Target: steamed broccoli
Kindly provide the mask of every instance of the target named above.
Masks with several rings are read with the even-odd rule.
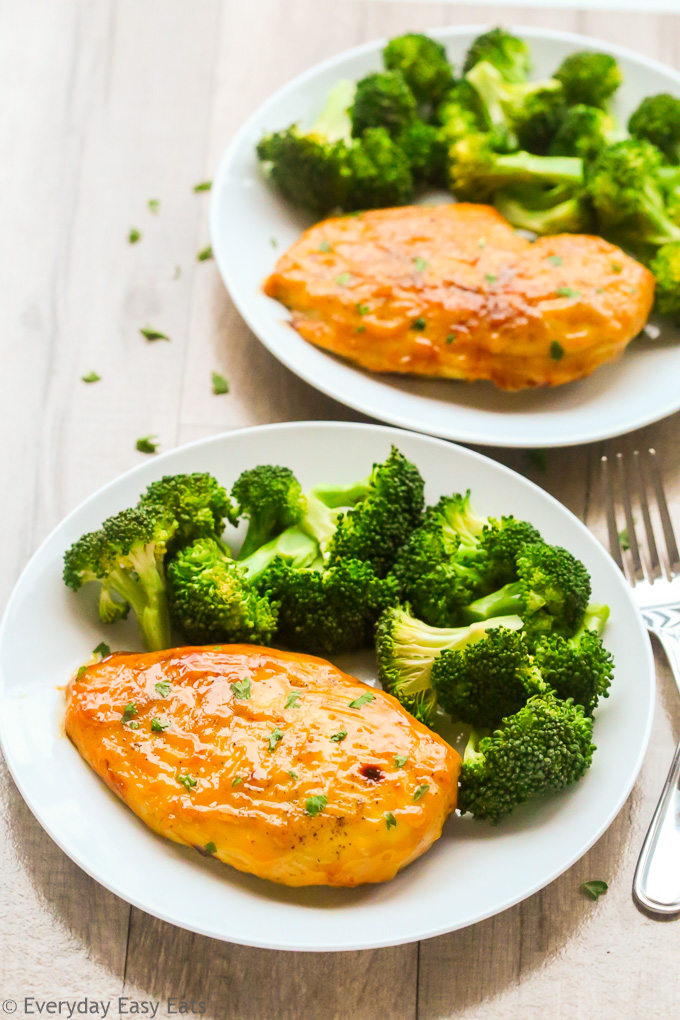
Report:
[[[451,164],[449,170],[451,187],[458,197],[465,200],[478,201],[491,198],[495,192],[508,185],[519,182],[541,185],[548,184],[565,184],[577,186],[583,182],[583,162],[575,157],[538,156],[525,152],[517,152],[499,156],[493,149],[486,134],[470,135],[454,144],[450,151]]]
[[[137,617],[147,648],[154,651],[170,646],[170,631],[163,560],[169,543],[177,531],[179,522],[158,504],[149,502],[137,508],[125,510],[105,521],[99,530],[84,535],[65,553],[63,581],[76,592],[86,582],[98,581],[102,584],[99,607],[101,620],[108,623],[123,616],[130,606]]]
[[[518,616],[509,616],[458,628],[438,628],[429,626],[413,616],[409,608],[396,606],[386,610],[380,618],[376,628],[376,648],[380,681],[385,689],[396,697],[416,718],[429,725],[434,719],[437,706],[437,695],[432,685],[433,665],[445,650],[462,648],[484,638],[488,630],[498,627],[514,630],[521,628],[522,622]]]
[[[294,525],[257,549],[246,558],[238,560],[238,564],[251,581],[255,580],[277,559],[297,569],[313,566],[319,569],[323,564],[323,558],[318,541],[300,526]]]
[[[417,105],[415,97],[400,71],[371,72],[357,83],[353,104],[350,109],[352,133],[355,137],[361,137],[366,128],[384,127],[390,134],[395,135],[410,123],[417,115]]]
[[[656,281],[655,300],[655,307],[660,314],[671,318],[680,323],[680,241],[674,241],[660,247],[649,265]]]
[[[543,634],[554,632],[567,637],[573,635],[582,620],[591,593],[590,578],[586,567],[566,549],[540,542],[524,545],[517,558],[518,581],[508,583],[499,590],[477,600],[462,610],[462,618],[468,622],[480,621],[515,613],[520,615],[530,639],[535,640]]]
[[[668,93],[645,97],[631,116],[628,123],[628,128],[632,136],[648,141],[660,149],[670,162],[676,164],[680,163],[680,99]]]
[[[465,753],[460,777],[458,807],[461,813],[469,813],[479,819],[489,819],[493,824],[531,797],[547,792],[556,792],[580,779],[590,766],[595,748],[592,742],[592,720],[584,715],[583,709],[569,701],[559,701],[551,691],[534,696],[514,714],[504,718],[500,727],[480,740],[473,736]]]
[[[241,566],[226,555],[221,546],[211,538],[205,538],[180,551],[168,566],[168,596],[172,619],[192,643],[199,644],[218,642],[270,644],[276,627],[277,613],[276,603],[261,595],[250,585],[248,576]]]
[[[463,68],[464,74],[480,63],[487,62],[496,68],[507,82],[516,83],[526,82],[531,71],[532,65],[529,47],[525,41],[513,35],[503,28],[497,27],[478,36],[468,49]]]
[[[505,188],[495,193],[493,199],[496,209],[515,227],[531,231],[539,235],[547,235],[567,232],[574,233],[586,232],[591,228],[592,212],[582,187],[558,185],[548,186],[533,186],[529,184]]]
[[[473,134],[491,127],[487,120],[479,95],[475,89],[470,83],[464,79],[455,84],[446,94],[437,108],[436,115],[437,121],[441,127],[442,136],[449,145],[465,137],[469,134]]]
[[[214,477],[207,473],[168,475],[150,485],[140,500],[140,506],[156,505],[163,508],[175,519],[177,526],[172,545],[185,544],[201,537],[220,537],[224,529],[226,519],[235,524],[238,517],[226,491]]]
[[[547,689],[539,671],[532,663],[523,633],[502,627],[488,630],[483,639],[458,649],[446,649],[436,659],[431,670],[431,682],[440,706],[456,720],[480,728],[493,728],[506,716],[518,711],[531,696]]]
[[[243,559],[286,529],[298,523],[303,516],[305,505],[300,484],[289,468],[272,465],[261,465],[243,472],[232,486],[232,496],[237,501],[238,515],[248,517],[248,528],[238,559]]]
[[[345,191],[341,205],[347,211],[405,205],[412,199],[414,184],[408,156],[384,127],[366,128],[360,140],[356,140],[347,150],[342,169]]]
[[[622,131],[612,115],[597,107],[579,104],[567,108],[549,148],[549,154],[556,156],[578,156],[588,163],[592,162],[608,145],[622,139]]]
[[[612,97],[623,81],[623,73],[615,58],[607,54],[588,51],[574,52],[565,58],[553,76],[562,83],[566,100],[569,105],[582,104],[603,108],[607,108]]]
[[[424,104],[436,105],[453,82],[453,71],[448,59],[445,47],[434,39],[418,33],[409,33],[391,39],[383,50],[383,61],[387,69],[400,72],[419,103]]]
[[[497,69],[487,62],[480,62],[468,74],[465,81],[477,91],[487,124],[498,130],[505,131],[516,147],[520,147],[532,152],[541,154],[546,151],[563,117],[565,108],[562,86],[554,78],[516,84],[506,82]]]
[[[425,184],[445,185],[446,177],[448,144],[442,129],[417,118],[413,120],[398,133],[395,140],[407,158],[414,181]]]
[[[568,639],[554,634],[541,638],[536,645],[534,660],[545,681],[560,699],[572,699],[575,704],[582,706],[586,715],[592,715],[600,697],[608,698],[613,669],[613,658],[603,645],[600,637],[609,615],[608,606],[588,606],[581,626],[575,635]]]

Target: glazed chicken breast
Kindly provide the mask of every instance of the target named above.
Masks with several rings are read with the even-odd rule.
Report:
[[[650,271],[600,237],[567,234],[541,238],[533,243],[516,233],[493,207],[459,203],[434,206],[402,207],[328,219],[309,229],[280,259],[264,290],[292,311],[292,324],[304,339],[372,371],[491,381],[504,390],[560,385],[587,376],[602,363],[617,359],[645,324],[653,302],[654,282]]]
[[[186,647],[145,654],[114,653],[75,676],[67,690],[66,731],[76,748],[107,785],[155,832],[263,878],[293,886],[314,885],[350,886],[388,880],[437,840],[445,820],[455,806],[460,757],[434,732],[413,719],[394,698],[345,674],[324,660],[260,647],[235,645],[211,648]]]

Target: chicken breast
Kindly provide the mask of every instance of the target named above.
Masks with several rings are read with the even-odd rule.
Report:
[[[505,390],[558,385],[587,376],[602,363],[618,358],[643,327],[653,304],[654,281],[649,271],[619,249],[598,237],[567,234],[541,238],[533,243],[518,235],[493,207],[462,203],[433,206],[401,207],[330,219],[313,226],[283,255],[265,285],[265,292],[292,310],[292,324],[304,339],[372,371],[490,381]]]
[[[324,660],[253,646],[237,645],[211,648],[190,647],[145,654],[114,653],[72,679],[67,692],[66,731],[76,748],[109,787],[154,831],[247,872],[284,884],[349,886],[388,880],[437,840],[446,817],[455,808],[460,757],[441,738],[413,719],[395,699],[345,674]]]

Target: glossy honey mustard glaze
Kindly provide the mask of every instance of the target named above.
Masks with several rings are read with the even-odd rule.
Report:
[[[180,648],[149,654],[114,653],[73,679],[67,690],[66,732],[81,754],[105,782],[153,830],[177,842],[193,846],[241,870],[288,885],[351,885],[388,880],[437,840],[446,818],[455,806],[460,757],[446,742],[412,718],[393,697],[345,674],[324,660],[260,647],[235,645],[211,648]]]
[[[654,282],[650,271],[600,237],[567,234],[541,238],[532,243],[515,232],[493,207],[460,202],[436,206],[408,206],[328,219],[311,228],[280,258],[273,274],[265,281],[265,292],[292,310],[292,324],[304,339],[372,371],[490,381],[505,390],[558,385],[587,376],[602,363],[617,359],[645,324],[653,302]]]

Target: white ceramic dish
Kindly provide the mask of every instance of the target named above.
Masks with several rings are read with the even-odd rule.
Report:
[[[650,732],[655,694],[649,643],[625,581],[607,554],[582,524],[550,496],[515,473],[482,456],[439,440],[378,426],[337,423],[298,423],[250,429],[200,441],[152,459],[101,489],[66,518],[39,548],[17,583],[0,629],[0,739],[8,765],[26,802],[51,837],[85,871],[123,899],[167,921],[219,939],[275,949],[342,950],[378,947],[421,939],[464,927],[509,907],[546,885],[578,859],[607,828],[628,796],[640,768]],[[61,582],[63,551],[82,533],[95,527],[108,515],[134,503],[148,483],[166,473],[208,470],[229,486],[242,469],[264,461],[289,464],[305,486],[324,480],[349,481],[368,472],[373,461],[385,459],[392,442],[417,463],[426,481],[429,502],[446,492],[470,487],[480,512],[513,513],[534,522],[548,540],[561,542],[585,561],[592,574],[595,597],[610,604],[613,615],[605,637],[618,662],[613,692],[599,712],[594,735],[598,748],[592,769],[581,783],[560,795],[525,807],[497,827],[452,816],[435,847],[388,884],[351,890],[287,889],[240,873],[152,834],[97,778],[62,732],[63,684],[103,638],[114,648],[140,647],[133,622],[103,628],[97,618],[93,592],[74,595]],[[371,680],[371,655],[351,664]]]
[[[309,70],[278,91],[250,117],[231,143],[220,164],[212,190],[211,238],[220,272],[242,316],[266,347],[291,370],[327,395],[370,416],[422,432],[472,443],[513,447],[567,446],[622,434],[669,415],[680,408],[680,333],[664,323],[659,339],[638,338],[618,363],[601,367],[588,379],[554,389],[507,394],[486,383],[471,384],[370,374],[308,344],[291,328],[283,306],[264,295],[260,286],[280,255],[311,222],[273,191],[264,180],[257,165],[255,146],[263,133],[297,122],[312,123],[333,83],[343,77],[355,79],[380,66],[382,39],[346,52]],[[537,76],[550,75],[568,53],[581,49],[607,50],[618,58],[626,76],[617,101],[617,113],[625,120],[643,96],[662,91],[680,92],[680,74],[656,62],[602,41],[556,31],[520,27],[514,31],[531,42]],[[485,26],[440,29],[432,34],[446,43],[455,66],[459,68],[468,44]]]

